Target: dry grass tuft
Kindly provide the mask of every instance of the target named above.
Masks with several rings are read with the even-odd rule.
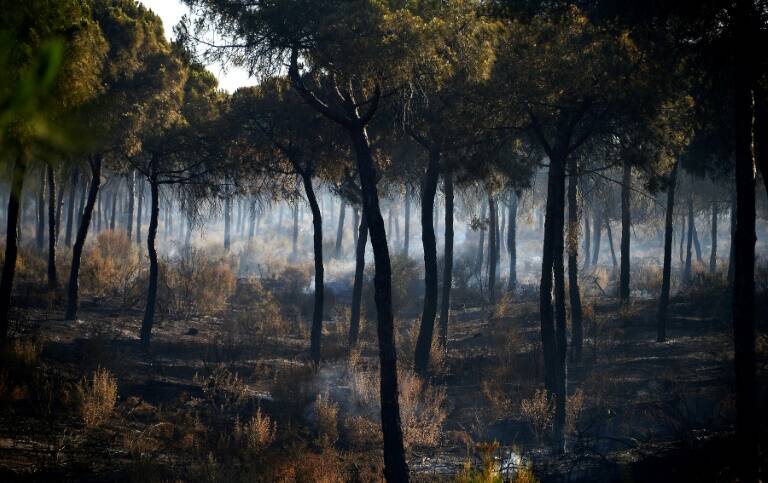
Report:
[[[116,380],[109,371],[103,368],[98,368],[92,375],[91,379],[83,378],[77,386],[77,391],[80,401],[80,409],[81,415],[87,428],[92,428],[98,426],[106,421],[111,415],[114,409],[118,395],[118,389]]]

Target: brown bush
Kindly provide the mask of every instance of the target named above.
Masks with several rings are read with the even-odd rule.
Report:
[[[277,431],[277,424],[266,414],[262,412],[261,408],[258,408],[255,415],[250,418],[245,424],[242,424],[239,419],[236,419],[234,430],[234,437],[237,444],[244,446],[253,451],[261,452],[273,443],[276,437]]]
[[[91,379],[83,378],[78,385],[77,390],[80,400],[80,412],[86,427],[91,428],[99,425],[106,421],[111,415],[117,400],[117,380],[105,369],[99,368],[92,375]]]
[[[141,267],[138,250],[123,230],[113,231],[100,232],[93,243],[88,245],[83,255],[82,266],[80,274],[80,284],[84,293],[98,297],[109,296],[119,296],[126,302],[131,299],[135,289],[135,285],[141,271]]]
[[[332,447],[338,440],[339,433],[338,426],[338,420],[339,408],[338,404],[330,400],[328,394],[318,394],[314,404],[314,416],[317,432],[317,436],[315,440],[315,444],[322,448]]]
[[[548,430],[552,425],[554,413],[553,401],[548,397],[546,390],[540,389],[529,399],[523,399],[520,408],[522,418],[530,425],[532,431],[536,437],[538,442],[541,443]]]

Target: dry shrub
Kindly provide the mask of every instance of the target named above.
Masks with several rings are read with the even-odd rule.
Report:
[[[297,363],[293,363],[276,370],[271,387],[270,392],[274,400],[284,404],[292,406],[299,411],[312,401],[314,395],[312,391],[312,383],[315,377],[315,373],[309,365]]]
[[[234,435],[236,443],[256,452],[261,452],[273,443],[276,438],[277,430],[277,424],[266,414],[262,412],[261,408],[257,408],[256,414],[248,421],[242,425],[238,417],[235,422],[234,431]]]
[[[442,425],[448,415],[445,406],[446,394],[444,389],[432,386],[420,379],[416,374],[406,370],[400,370],[398,374],[400,394],[399,400],[405,446],[409,448],[420,447],[435,447],[439,442],[442,431]]]
[[[578,426],[584,408],[585,400],[584,392],[579,388],[571,395],[567,397],[566,409],[565,428],[566,434],[575,435],[578,431]]]
[[[238,312],[242,335],[252,337],[256,334],[260,334],[266,337],[285,335],[286,325],[281,313],[279,303],[271,291],[266,289],[258,279],[252,278],[244,280],[239,280],[232,301],[241,307],[242,311]]]
[[[554,413],[553,408],[553,401],[547,396],[547,391],[543,389],[535,390],[534,395],[529,399],[523,399],[521,403],[521,416],[528,423],[538,442],[541,443],[548,430],[552,425],[553,417]]]
[[[237,373],[229,371],[224,365],[218,365],[205,380],[196,374],[193,379],[195,383],[200,384],[208,402],[213,408],[220,412],[233,411],[238,409],[246,400],[248,396],[248,390],[246,384]]]
[[[514,297],[512,293],[506,292],[502,296],[495,304],[491,315],[491,320],[495,321],[499,321],[505,318],[511,317],[513,308],[513,299]]]
[[[108,370],[99,367],[92,375],[90,380],[84,377],[77,386],[77,391],[80,401],[80,411],[86,427],[90,428],[98,426],[107,420],[112,413],[117,400],[118,391],[116,379],[111,374]]]
[[[503,419],[509,415],[514,404],[512,399],[508,397],[503,387],[498,378],[490,378],[482,381],[481,386],[481,390],[483,395],[487,401],[494,419]]]
[[[635,264],[631,272],[632,288],[643,293],[647,296],[657,296],[661,291],[662,280],[663,276],[662,267],[657,264]]]
[[[345,440],[353,447],[361,450],[379,445],[383,442],[380,424],[365,417],[357,415],[353,415],[345,418],[343,424]]]
[[[422,277],[422,266],[418,261],[403,254],[394,254],[391,259],[392,287],[392,307],[395,315],[418,313],[421,307],[422,297],[414,296],[414,289],[421,288],[420,281]],[[365,283],[363,294],[363,303],[366,317],[372,320],[376,320],[376,310],[374,296],[374,287],[372,283]],[[374,267],[370,266],[366,271],[366,279],[372,280]]]
[[[180,251],[178,258],[164,261],[160,270],[161,280],[159,294],[159,302],[166,314],[178,317],[185,317],[207,315],[215,315],[225,308],[228,300],[235,290],[236,278],[234,269],[225,258],[208,256],[204,251],[193,247],[188,247]]]
[[[330,400],[328,394],[318,394],[314,404],[314,417],[317,428],[317,436],[314,443],[321,448],[327,448],[333,446],[338,440],[339,433],[338,426],[338,418],[339,408],[338,404]]]
[[[80,276],[80,282],[83,292],[96,296],[120,296],[126,303],[131,297],[131,292],[141,271],[141,267],[138,250],[128,237],[125,231],[119,230],[115,231],[109,230],[98,234],[93,244],[89,245],[84,254]]]

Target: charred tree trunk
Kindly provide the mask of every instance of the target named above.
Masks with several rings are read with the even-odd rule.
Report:
[[[56,263],[56,251],[58,238],[57,235],[58,231],[57,226],[58,221],[56,216],[57,212],[56,183],[53,167],[50,163],[46,166],[47,172],[49,197],[48,202],[48,265],[47,269],[48,283],[48,288],[52,290],[56,289],[59,285]]]
[[[509,265],[508,292],[515,293],[517,289],[517,277],[516,264],[517,260],[516,239],[516,233],[518,209],[518,205],[519,193],[516,191],[510,195],[508,224],[507,229],[507,249],[509,256]]]
[[[676,161],[671,172],[667,189],[667,201],[665,221],[664,255],[663,266],[662,285],[657,317],[657,342],[664,342],[666,338],[667,313],[670,296],[671,278],[672,245],[673,233],[674,207],[678,165]]]
[[[346,200],[342,199],[340,205],[337,232],[335,246],[335,250],[334,257],[338,259],[341,257],[343,238],[345,217],[346,211]]]
[[[591,258],[591,237],[590,220],[589,211],[585,209],[583,212],[584,222],[584,257],[583,270],[588,270],[592,264],[590,264]]]
[[[45,240],[45,200],[46,182],[47,174],[45,169],[41,169],[39,190],[37,200],[37,209],[36,244],[37,252],[42,254],[44,250]]]
[[[368,237],[368,230],[367,221],[363,212],[357,229],[358,233],[356,240],[356,247],[355,251],[356,259],[353,290],[352,299],[350,321],[349,344],[350,348],[355,348],[358,342],[360,327],[360,317],[362,301],[362,292],[364,279],[365,261],[365,254]],[[353,212],[356,218],[357,209],[354,207]]]
[[[411,196],[411,192],[410,188],[406,187],[405,196],[404,220],[403,241],[403,252],[406,257],[410,256],[409,255],[410,229]]]
[[[313,228],[314,265],[315,273],[314,286],[315,284],[314,302],[310,341],[310,353],[312,360],[316,367],[319,366],[321,357],[321,344],[323,309],[324,309],[324,276],[323,253],[322,218],[322,213],[318,204],[312,183],[311,176],[304,171],[301,176],[312,214]]]
[[[357,160],[361,183],[363,207],[368,223],[375,263],[374,287],[378,321],[377,328],[379,343],[381,415],[383,439],[384,467],[385,477],[388,481],[408,483],[409,479],[409,472],[404,450],[398,394],[397,360],[394,333],[391,281],[391,265],[383,218],[380,209],[376,181],[375,167],[366,130],[360,123],[355,123],[349,128]]]
[[[496,204],[492,195],[488,195],[489,221],[489,231],[488,254],[488,298],[491,306],[495,305],[495,293],[497,250],[497,234],[498,214]]]
[[[618,267],[618,265],[615,251],[610,221],[607,217],[605,220],[606,230],[607,234],[612,258],[612,262],[614,270]]]
[[[249,206],[249,221],[248,240],[250,241],[254,239],[255,233],[256,222],[257,214],[257,204],[255,199],[251,199]]]
[[[9,316],[18,251],[19,218],[24,177],[26,172],[25,158],[18,156],[13,165],[7,214],[6,242],[2,278],[0,282],[0,344],[8,341],[9,321]]]
[[[699,240],[698,233],[695,221],[695,212],[691,220],[691,226],[693,233],[693,243],[698,263],[703,263],[701,245]]]
[[[620,246],[621,255],[620,278],[619,296],[622,303],[628,303],[630,296],[630,247],[631,209],[630,202],[631,184],[632,180],[631,175],[631,166],[629,162],[625,160],[623,168],[623,173],[621,191],[622,226]]]
[[[130,241],[132,239],[133,231],[133,226],[135,203],[135,170],[131,170],[129,174],[127,179],[128,191],[128,201],[126,222],[127,226],[127,236]]]
[[[734,280],[735,266],[736,243],[735,243],[737,219],[737,199],[735,193],[732,193],[730,216],[730,244],[729,257],[728,280],[729,284],[732,284]]]
[[[232,207],[232,200],[230,196],[225,197],[224,218],[224,247],[225,251],[229,252],[231,245],[231,229]]]
[[[582,306],[579,288],[578,269],[579,212],[577,191],[578,181],[578,168],[575,156],[570,156],[569,161],[568,208],[568,272],[570,311],[572,328],[571,340],[572,350],[571,355],[573,361],[580,361],[583,344]],[[589,225],[585,222],[585,233],[589,233]],[[588,248],[585,248],[585,253],[589,253]]]
[[[109,229],[112,231],[114,231],[116,227],[116,216],[118,200],[119,186],[120,185],[116,185],[113,189],[112,195],[111,206]]]
[[[425,272],[425,292],[421,322],[415,350],[414,366],[417,373],[422,376],[427,374],[433,337],[434,325],[437,309],[438,287],[437,252],[433,215],[434,217],[435,199],[440,173],[440,152],[434,149],[429,152],[429,160],[423,180],[421,202],[421,225]]]
[[[447,172],[444,178],[445,204],[444,261],[442,295],[440,317],[440,345],[443,351],[447,351],[448,329],[450,314],[452,282],[453,262],[454,240],[454,196],[453,173]]]
[[[739,476],[742,481],[757,481],[760,458],[758,432],[760,418],[757,401],[755,339],[755,288],[754,275],[756,234],[755,229],[756,210],[754,161],[752,153],[753,140],[752,99],[750,82],[752,78],[751,68],[752,62],[748,52],[754,42],[751,38],[752,4],[743,1],[737,3],[735,16],[737,45],[735,50],[734,89],[734,112],[736,200],[736,220],[732,319],[733,327],[736,385],[736,433]]]
[[[685,262],[683,277],[683,281],[687,283],[691,282],[692,266],[692,251],[694,223],[693,208],[693,199],[691,194],[688,200],[688,225],[687,240]]]
[[[482,281],[482,268],[484,259],[485,229],[486,207],[485,201],[483,201],[481,211],[480,220],[480,224],[479,228],[480,230],[478,243],[477,252],[475,263],[475,271],[478,275],[478,279]]]
[[[599,255],[601,246],[602,224],[603,224],[602,215],[599,211],[595,211],[593,221],[593,246],[591,266],[597,266],[599,261]]]
[[[717,267],[717,252],[718,230],[718,208],[717,203],[713,202],[711,206],[711,247],[709,265],[710,274],[716,273]]]
[[[69,196],[67,204],[67,223],[65,235],[65,243],[67,247],[71,247],[75,211],[74,210],[76,196],[79,177],[79,171],[76,166],[72,175]]]
[[[140,341],[143,348],[145,349],[149,347],[151,338],[151,332],[153,327],[157,301],[157,291],[159,271],[158,255],[155,244],[158,229],[159,207],[159,185],[157,177],[155,161],[153,159],[149,178],[151,202],[150,221],[147,236],[147,247],[150,264],[147,297],[145,311],[140,333]]]
[[[143,203],[145,190],[145,186],[142,178],[138,179],[138,196],[137,209],[136,232],[136,242],[140,245],[141,241],[142,221],[143,207]]]
[[[360,221],[360,211],[357,207],[353,207],[352,213],[353,215],[353,226],[356,227],[353,231],[353,243],[357,248],[358,240],[358,231],[357,227],[359,227]]]
[[[65,318],[67,320],[75,320],[77,316],[77,312],[79,304],[79,275],[82,253],[95,207],[100,186],[101,178],[101,167],[102,161],[101,157],[93,156],[90,162],[92,175],[88,192],[87,200],[84,207],[82,219],[80,223],[73,248],[72,261],[68,285],[68,300]]]

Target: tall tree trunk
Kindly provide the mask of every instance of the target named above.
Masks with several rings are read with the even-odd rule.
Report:
[[[111,206],[109,229],[112,231],[114,231],[116,227],[116,213],[117,209],[119,188],[119,184],[117,184],[113,189],[112,195]]]
[[[334,257],[338,259],[341,257],[342,247],[344,229],[344,225],[346,210],[346,200],[342,199],[340,205],[336,238],[335,246],[335,250]]]
[[[127,236],[131,241],[133,233],[133,227],[135,203],[135,170],[132,169],[128,175],[127,179],[128,191],[128,202],[126,222]]]
[[[381,416],[383,438],[384,466],[385,477],[388,481],[408,483],[409,479],[409,472],[404,449],[398,396],[397,361],[394,334],[391,281],[391,265],[383,218],[380,209],[377,189],[375,168],[367,132],[363,126],[356,124],[349,128],[356,155],[362,190],[363,209],[368,222],[375,263],[374,287],[378,321],[377,328],[379,343]]]
[[[353,217],[353,225],[356,229],[353,229],[353,243],[355,247],[357,247],[358,241],[358,231],[357,227],[359,226],[360,222],[360,214],[362,210],[361,208],[353,207],[352,211]]]
[[[591,265],[591,239],[590,218],[588,209],[583,209],[584,227],[584,257],[583,270],[588,270]]]
[[[422,185],[421,208],[421,222],[425,272],[425,292],[421,322],[415,350],[414,366],[417,373],[422,376],[427,374],[433,337],[435,317],[437,310],[438,286],[437,252],[433,218],[435,199],[440,173],[440,152],[432,148],[429,153],[429,159]]]
[[[56,233],[55,234],[57,243],[58,243],[60,236],[63,205],[63,201],[65,184],[62,180],[58,185],[56,197],[55,216],[56,224],[55,229]]]
[[[56,261],[57,233],[58,233],[57,226],[58,221],[56,217],[57,200],[56,195],[56,182],[53,168],[51,163],[47,163],[48,190],[49,194],[48,205],[48,261],[47,273],[48,279],[48,288],[52,290],[58,288],[59,285],[57,272]]]
[[[699,240],[698,233],[695,221],[695,213],[690,221],[692,222],[691,226],[693,233],[693,243],[695,251],[697,258],[697,262],[703,263],[701,245]]]
[[[93,156],[90,161],[92,175],[89,187],[87,199],[83,211],[83,215],[78,230],[73,248],[71,269],[68,284],[68,300],[65,318],[67,320],[76,320],[79,303],[79,273],[82,254],[91,221],[96,203],[101,181],[101,172],[102,158],[99,156]]]
[[[65,243],[67,247],[71,247],[74,219],[74,214],[75,199],[77,192],[77,188],[79,177],[79,170],[76,166],[72,174],[69,197],[67,204],[67,223],[65,235]]]
[[[296,257],[298,253],[298,245],[299,223],[299,209],[298,204],[295,204],[292,209],[293,215],[292,243],[292,256]]]
[[[14,163],[12,173],[7,213],[6,245],[2,275],[0,282],[0,342],[4,343],[8,341],[9,321],[9,315],[18,251],[19,218],[24,177],[26,170],[26,161],[22,156],[18,156]]]
[[[484,222],[485,223],[487,205],[483,199],[480,218],[480,230],[476,257],[475,262],[475,271],[478,275],[478,279],[482,280],[482,269],[484,258],[485,232]]]
[[[602,224],[603,226],[602,213],[596,210],[594,213],[593,224],[593,244],[592,259],[591,266],[597,266],[599,261],[599,255],[601,246]]]
[[[314,282],[315,286],[313,315],[310,340],[310,355],[316,367],[319,366],[321,357],[321,344],[323,309],[324,309],[324,277],[323,252],[322,214],[312,184],[311,176],[305,172],[301,176],[312,214],[313,228],[313,238],[315,278]]]
[[[78,227],[81,225],[84,214],[85,207],[87,198],[90,191],[90,181],[86,180],[86,182],[82,185],[82,189],[80,194],[77,214],[76,225]]]
[[[518,207],[519,193],[516,191],[510,195],[509,210],[509,214],[507,230],[507,249],[509,256],[509,266],[508,289],[509,292],[515,293],[517,289],[517,277],[516,264],[517,260],[516,239],[516,234]]]
[[[764,84],[756,82],[753,89],[754,93],[753,97],[754,105],[754,152],[756,163],[760,170],[766,192],[768,194],[768,90]]]
[[[541,332],[545,371],[545,384],[548,391],[555,399],[554,433],[557,449],[561,452],[564,443],[566,363],[567,342],[565,331],[564,249],[565,170],[566,156],[563,151],[558,150],[557,154],[550,157],[543,246],[540,291],[540,306]]]
[[[495,305],[495,293],[497,250],[497,234],[498,214],[496,205],[493,195],[488,195],[489,221],[489,231],[488,254],[488,298],[491,306]]]
[[[630,244],[631,212],[630,199],[632,177],[631,179],[631,166],[629,162],[625,160],[623,168],[623,173],[621,191],[622,226],[620,247],[621,255],[620,278],[619,296],[622,303],[628,302],[630,297]]]
[[[728,283],[732,284],[734,280],[735,269],[735,265],[736,243],[735,243],[737,220],[737,199],[734,191],[731,198],[730,221],[730,245],[729,256],[728,279]]]
[[[365,254],[368,235],[368,230],[367,221],[365,217],[365,212],[363,211],[357,231],[355,255],[356,259],[353,289],[350,320],[349,345],[351,349],[357,346],[360,328],[360,317],[362,301],[362,291],[364,279],[365,261]],[[357,219],[357,208],[355,207],[352,211]]]
[[[158,227],[159,209],[159,187],[157,179],[155,160],[153,160],[149,182],[150,186],[151,203],[150,220],[147,236],[147,244],[148,256],[150,263],[148,287],[145,311],[140,333],[140,341],[143,348],[148,348],[150,343],[151,333],[153,327],[157,300],[157,289],[159,273],[158,255],[155,244]]]
[[[442,295],[440,317],[440,345],[443,351],[447,351],[448,328],[449,323],[451,300],[453,262],[454,240],[454,196],[453,173],[447,172],[444,178],[445,204],[444,261]]]
[[[709,265],[710,274],[716,273],[717,267],[717,255],[718,221],[718,207],[716,202],[712,202],[711,207],[711,247]]]
[[[670,296],[673,228],[674,212],[675,194],[677,177],[678,163],[676,162],[673,167],[671,172],[667,189],[667,201],[665,221],[664,256],[663,265],[662,286],[657,316],[657,342],[664,342],[666,338],[667,313]]]
[[[569,161],[568,208],[568,271],[569,295],[572,330],[571,338],[572,350],[571,356],[574,361],[581,361],[583,342],[582,307],[579,288],[578,271],[579,212],[577,191],[578,181],[578,168],[575,156],[570,156]],[[585,234],[589,234],[589,225],[585,222]],[[584,252],[589,254],[588,245]],[[586,255],[585,259],[590,258]]]
[[[406,257],[410,256],[409,255],[410,229],[411,195],[411,191],[409,187],[406,187],[405,194],[405,199],[403,241],[403,252]]]
[[[683,281],[687,283],[691,282],[692,266],[692,249],[694,224],[693,207],[693,198],[691,193],[688,200],[688,226],[687,239],[685,263],[683,277]]]
[[[255,235],[255,230],[257,214],[257,204],[256,199],[251,199],[249,205],[249,221],[248,240],[252,241]]]
[[[618,266],[614,245],[612,234],[612,230],[611,228],[610,221],[606,216],[605,222],[606,230],[607,234],[612,258],[612,262],[614,271]]]
[[[740,1],[736,5],[735,34],[736,38],[734,80],[734,110],[736,201],[736,221],[732,317],[734,345],[736,385],[736,432],[739,476],[744,482],[758,481],[759,455],[759,445],[758,432],[760,417],[757,404],[755,339],[755,292],[754,273],[756,236],[755,229],[755,166],[752,154],[753,139],[752,135],[753,123],[751,84],[752,75],[751,68],[753,63],[749,52],[754,43],[751,33],[754,11],[751,3]]]
[[[136,241],[139,246],[141,242],[142,221],[143,207],[143,203],[145,191],[145,185],[142,178],[138,178],[138,196],[137,209],[136,232]]]
[[[231,229],[232,207],[232,200],[230,195],[225,198],[224,215],[224,247],[225,251],[229,252],[231,245]]]
[[[45,198],[47,173],[45,169],[41,169],[40,174],[40,182],[37,201],[37,216],[36,239],[36,247],[38,253],[42,254],[44,250],[45,240]]]

